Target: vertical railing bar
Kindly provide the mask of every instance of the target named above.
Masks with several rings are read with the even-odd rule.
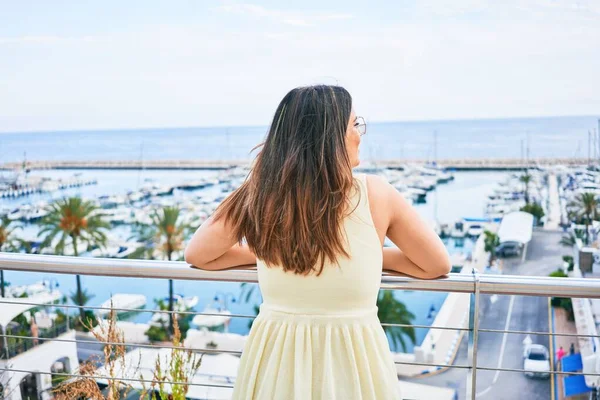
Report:
[[[475,400],[476,396],[477,359],[477,351],[479,320],[480,287],[480,279],[477,269],[473,268],[472,272],[474,285],[473,293],[470,294],[469,315],[469,329],[468,352],[468,358],[470,361],[470,368],[467,375],[466,398],[469,399]]]

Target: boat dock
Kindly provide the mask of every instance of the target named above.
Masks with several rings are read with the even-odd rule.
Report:
[[[16,180],[13,182],[0,184],[0,198],[18,198],[40,193],[50,193],[63,190],[98,184],[96,179],[83,179],[76,177],[55,180],[53,179],[37,177],[33,177],[28,177],[23,180]]]
[[[136,170],[140,169],[155,170],[221,170],[236,167],[246,167],[250,165],[250,160],[244,160],[115,160],[50,161],[27,161],[27,168],[33,170],[41,170],[54,169],[58,170],[83,169],[107,169]],[[441,166],[458,171],[505,170],[518,170],[526,168],[532,168],[561,165],[568,166],[580,166],[585,165],[590,161],[586,158],[538,158],[526,160],[518,158],[483,158],[479,159],[440,159],[435,163]],[[433,160],[419,159],[391,159],[389,160],[380,160],[375,163],[379,166],[402,169],[405,164],[415,165],[426,165],[431,164]],[[0,170],[15,170],[23,167],[22,161],[0,164]],[[374,164],[366,160],[365,164]]]

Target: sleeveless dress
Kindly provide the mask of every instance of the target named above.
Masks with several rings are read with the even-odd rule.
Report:
[[[378,319],[376,303],[382,275],[382,247],[373,223],[369,207],[365,174],[355,178],[360,189],[351,197],[357,208],[343,221],[350,258],[340,257],[337,265],[326,265],[320,276],[313,275],[303,276],[284,272],[282,268],[266,266],[260,259],[257,263],[259,285],[264,299],[259,313],[253,324],[241,358],[233,396],[237,400],[378,400],[399,399],[397,374],[386,336]]]

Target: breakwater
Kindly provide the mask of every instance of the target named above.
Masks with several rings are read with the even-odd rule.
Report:
[[[27,161],[25,168],[35,170],[55,169],[59,170],[80,169],[92,169],[137,170],[141,169],[154,170],[219,170],[237,167],[245,167],[250,164],[250,160],[149,160],[145,161],[135,160],[82,160],[80,161]],[[571,166],[581,166],[589,163],[588,158],[541,158],[525,160],[516,158],[477,158],[473,159],[442,159],[437,161],[437,165],[450,169],[461,171],[502,170],[517,170],[527,168],[547,167],[560,165]],[[369,165],[401,169],[405,165],[424,165],[431,164],[431,160],[419,159],[392,159],[373,162],[367,161],[363,163],[364,167]],[[1,163],[0,169],[11,170],[23,168],[23,163]]]

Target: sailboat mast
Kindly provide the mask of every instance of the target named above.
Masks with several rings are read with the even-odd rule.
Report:
[[[434,150],[433,152],[434,162],[437,166],[437,130],[434,130]]]
[[[143,161],[143,153],[144,143],[142,139],[140,146],[140,170],[139,168],[138,176],[137,189],[139,189],[140,185],[141,176],[144,168]]]
[[[592,166],[591,165],[591,159],[592,141],[592,133],[589,129],[588,131],[588,167]]]
[[[526,138],[526,172],[528,171],[530,164],[530,133],[528,130]]]

